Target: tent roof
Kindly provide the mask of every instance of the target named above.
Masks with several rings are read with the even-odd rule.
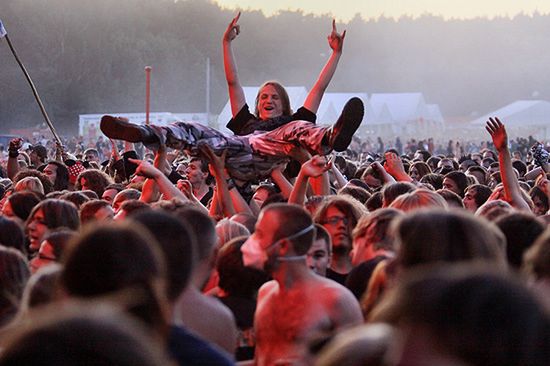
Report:
[[[542,100],[520,100],[514,102],[474,120],[469,123],[473,125],[484,125],[487,120],[491,117],[497,117],[508,126],[537,125],[548,125],[550,122],[550,102]]]

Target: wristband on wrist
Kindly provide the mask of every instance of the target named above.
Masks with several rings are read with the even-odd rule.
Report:
[[[12,149],[8,150],[8,154],[10,158],[17,158],[19,155],[19,151],[17,150],[10,150]]]
[[[227,182],[227,186],[228,190],[230,190],[234,188],[235,188],[235,183],[232,178],[229,178],[225,181]]]

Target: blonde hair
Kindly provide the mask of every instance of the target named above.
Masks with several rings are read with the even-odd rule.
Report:
[[[18,181],[15,186],[15,192],[28,191],[34,192],[39,194],[44,195],[44,188],[42,183],[39,178],[32,176],[28,176]]]
[[[425,189],[418,189],[416,190],[399,196],[391,203],[390,207],[398,209],[407,212],[415,210],[415,209],[431,207],[438,208],[447,209],[448,205],[443,197],[435,192]]]

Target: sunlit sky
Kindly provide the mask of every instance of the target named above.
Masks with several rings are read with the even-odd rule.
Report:
[[[464,18],[506,16],[513,16],[521,12],[531,14],[536,11],[543,14],[550,13],[550,0],[463,0],[459,1],[453,0],[274,0],[270,1],[260,0],[213,0],[223,7],[232,9],[257,10],[262,10],[265,15],[269,16],[275,14],[280,10],[303,10],[306,14],[311,13],[319,15],[329,13],[341,21],[349,21],[356,13],[360,13],[363,18],[376,18],[382,15],[389,17],[399,17],[403,15],[408,15],[416,17],[428,12],[434,15],[440,15],[447,19],[452,18]]]

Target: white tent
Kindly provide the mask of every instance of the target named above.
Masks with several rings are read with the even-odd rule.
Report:
[[[489,117],[498,117],[512,133],[525,137],[531,135],[538,139],[546,139],[550,138],[550,102],[543,100],[521,100],[512,103],[470,122],[469,126],[477,128],[484,126]]]

